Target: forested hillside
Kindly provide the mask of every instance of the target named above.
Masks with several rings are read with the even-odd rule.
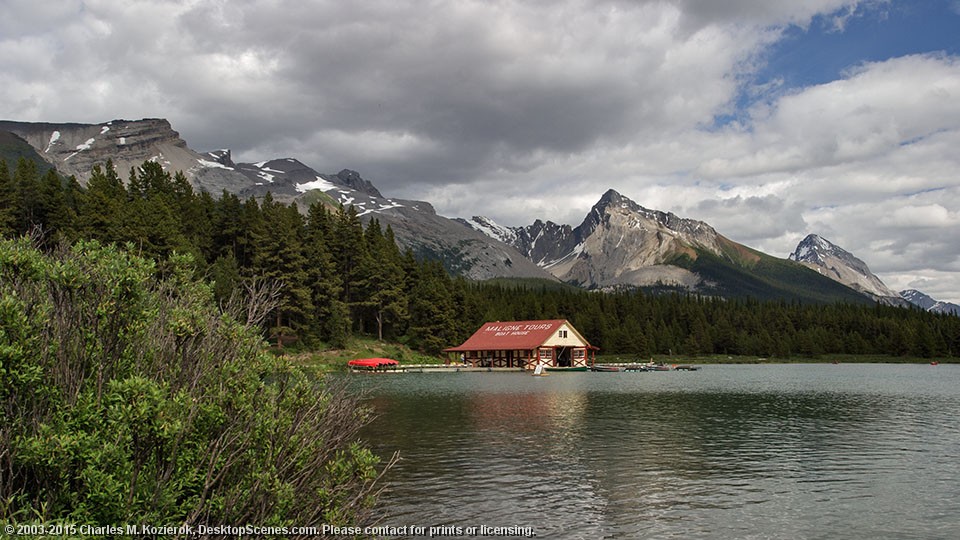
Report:
[[[35,232],[47,247],[89,239],[118,244],[156,262],[159,277],[165,274],[172,253],[192,254],[195,273],[211,282],[218,300],[226,300],[232,292],[263,280],[280,283],[278,308],[271,313],[262,332],[278,348],[314,348],[343,345],[351,336],[366,335],[399,342],[433,354],[462,341],[485,321],[567,318],[602,352],[629,354],[743,354],[763,356],[819,355],[824,353],[953,356],[960,352],[960,318],[908,309],[844,304],[801,305],[794,303],[711,299],[676,293],[649,295],[637,290],[603,293],[531,283],[479,283],[448,275],[437,261],[421,260],[399,250],[390,227],[383,228],[375,218],[364,225],[353,207],[326,207],[320,198],[306,209],[276,203],[269,194],[260,201],[194,191],[182,173],[172,175],[152,161],[130,171],[125,183],[109,163],[95,170],[86,188],[51,171],[40,174],[33,162],[22,158],[13,170],[0,161],[0,230],[5,237]]]

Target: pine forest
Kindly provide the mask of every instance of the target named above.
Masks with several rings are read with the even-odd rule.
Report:
[[[608,292],[588,291],[553,283],[498,280],[476,283],[449,274],[438,261],[420,260],[398,247],[390,227],[383,228],[375,218],[363,223],[353,207],[328,208],[318,201],[306,208],[276,203],[269,194],[261,200],[242,200],[226,192],[218,196],[195,192],[183,173],[169,174],[158,163],[146,161],[124,180],[110,163],[95,169],[86,187],[51,170],[41,174],[32,160],[21,159],[13,169],[0,161],[0,230],[5,237],[31,236],[44,249],[85,240],[115,245],[156,263],[157,278],[170,272],[174,254],[188,257],[193,274],[211,285],[217,302],[225,302],[236,292],[267,283],[275,285],[276,307],[262,322],[262,335],[277,349],[312,350],[341,347],[354,335],[404,344],[433,356],[461,342],[486,321],[568,318],[601,353],[643,357],[666,354],[813,358],[826,354],[932,357],[953,357],[960,353],[960,317],[882,305],[802,304],[797,302],[707,298],[678,291],[655,293],[633,289]]]

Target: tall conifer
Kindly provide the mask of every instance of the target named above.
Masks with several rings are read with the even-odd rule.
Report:
[[[341,298],[343,277],[339,274],[328,246],[328,237],[331,233],[331,217],[326,208],[319,202],[314,202],[308,209],[307,221],[306,248],[308,282],[310,286],[313,311],[310,318],[314,333],[321,339],[338,348],[345,346],[349,333],[349,313],[346,305]]]
[[[16,212],[17,206],[15,190],[6,160],[0,160],[0,236],[9,236],[15,233]]]

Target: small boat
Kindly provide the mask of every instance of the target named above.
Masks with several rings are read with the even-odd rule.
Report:
[[[696,371],[700,369],[699,367],[692,365],[686,364],[682,364],[684,365],[676,365],[672,368],[677,371]]]
[[[642,364],[630,364],[623,366],[623,371],[628,372],[645,372],[650,370],[646,365]]]
[[[937,361],[932,361],[931,360],[930,365],[934,366],[938,366],[939,364],[939,362]]]
[[[623,371],[623,366],[603,365],[593,365],[590,369],[595,372],[618,372]]]

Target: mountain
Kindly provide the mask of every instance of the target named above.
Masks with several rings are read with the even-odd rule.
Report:
[[[960,305],[936,300],[926,294],[914,289],[900,291],[899,295],[912,304],[925,310],[937,313],[946,313],[960,316]]]
[[[135,121],[115,120],[101,124],[0,122],[0,134],[4,133],[19,152],[30,153],[30,158],[54,167],[64,175],[74,175],[84,185],[94,166],[112,160],[121,178],[126,178],[128,171],[148,160],[157,161],[168,171],[182,171],[196,188],[218,196],[224,190],[242,197],[263,197],[269,191],[277,201],[296,204],[304,211],[312,202],[320,201],[332,208],[353,205],[364,221],[376,217],[384,226],[391,225],[398,243],[419,256],[441,260],[450,271],[474,279],[487,279],[495,277],[556,279],[514,249],[487,236],[437,214],[430,203],[384,197],[377,188],[355,171],[345,169],[335,174],[320,173],[293,158],[281,158],[252,163],[235,163],[227,149],[202,153],[191,149],[165,119],[144,119]]]
[[[537,264],[560,279],[590,288],[623,285],[650,286],[659,284],[694,287],[700,282],[699,277],[680,267],[664,263],[696,247],[720,254],[717,232],[703,222],[682,219],[672,214],[648,210],[613,190],[608,190],[577,228],[539,220],[526,227],[502,227],[488,218],[476,217],[463,223],[513,246]]]
[[[478,217],[462,222],[477,230],[510,244],[560,280],[591,288],[627,286],[648,287],[669,286],[723,297],[784,298],[806,301],[838,301],[864,302],[868,300],[849,288],[795,263],[767,255],[727,239],[705,222],[679,217],[671,213],[647,209],[613,190],[608,190],[576,228],[539,220],[526,227],[503,227],[486,218]]]
[[[160,162],[167,171],[183,171],[197,188],[216,194],[225,189],[235,193],[253,185],[247,177],[190,149],[165,119],[144,119],[135,121],[115,120],[100,124],[54,123],[39,123],[0,121],[0,130],[12,133],[23,139],[32,146],[43,160],[63,174],[75,176],[82,185],[86,183],[94,166],[112,160],[118,173],[125,179],[129,170],[148,160]]]
[[[312,202],[320,200],[332,208],[341,205],[355,207],[361,219],[377,218],[383,226],[390,225],[399,244],[405,248],[409,248],[418,256],[442,261],[449,271],[473,279],[488,279],[496,277],[556,279],[532,263],[514,249],[483,234],[463,227],[453,220],[437,215],[432,205],[426,202],[385,197],[374,185],[355,171],[344,169],[335,174],[320,173],[293,158],[282,158],[253,163],[233,163],[227,149],[208,153],[209,158],[246,176],[254,185],[241,191],[240,195],[262,197],[268,192],[277,200],[288,203],[294,202],[305,210]]]
[[[900,295],[887,287],[877,276],[873,274],[864,262],[849,252],[827,240],[815,234],[810,234],[800,242],[793,253],[789,255],[789,259],[800,263],[820,273],[882,302],[892,305],[906,305]]]
[[[297,204],[303,211],[316,201],[332,207],[353,205],[363,220],[377,219],[383,225],[390,225],[399,244],[421,257],[440,260],[449,271],[472,279],[509,278],[536,278],[594,288],[627,286],[676,287],[716,296],[788,299],[819,302],[862,301],[864,296],[803,266],[767,255],[731,241],[703,222],[645,208],[612,190],[607,191],[577,227],[538,220],[526,227],[503,227],[483,218],[456,221],[437,215],[430,203],[386,197],[356,171],[343,169],[335,174],[319,172],[292,157],[279,158],[253,163],[235,163],[229,150],[193,151],[165,119],[117,120],[99,124],[0,122],[0,133],[13,149],[86,183],[94,166],[112,160],[120,176],[148,160],[160,162],[167,171],[182,171],[197,189],[217,195],[224,190],[242,197],[263,197],[269,192],[278,201]]]

